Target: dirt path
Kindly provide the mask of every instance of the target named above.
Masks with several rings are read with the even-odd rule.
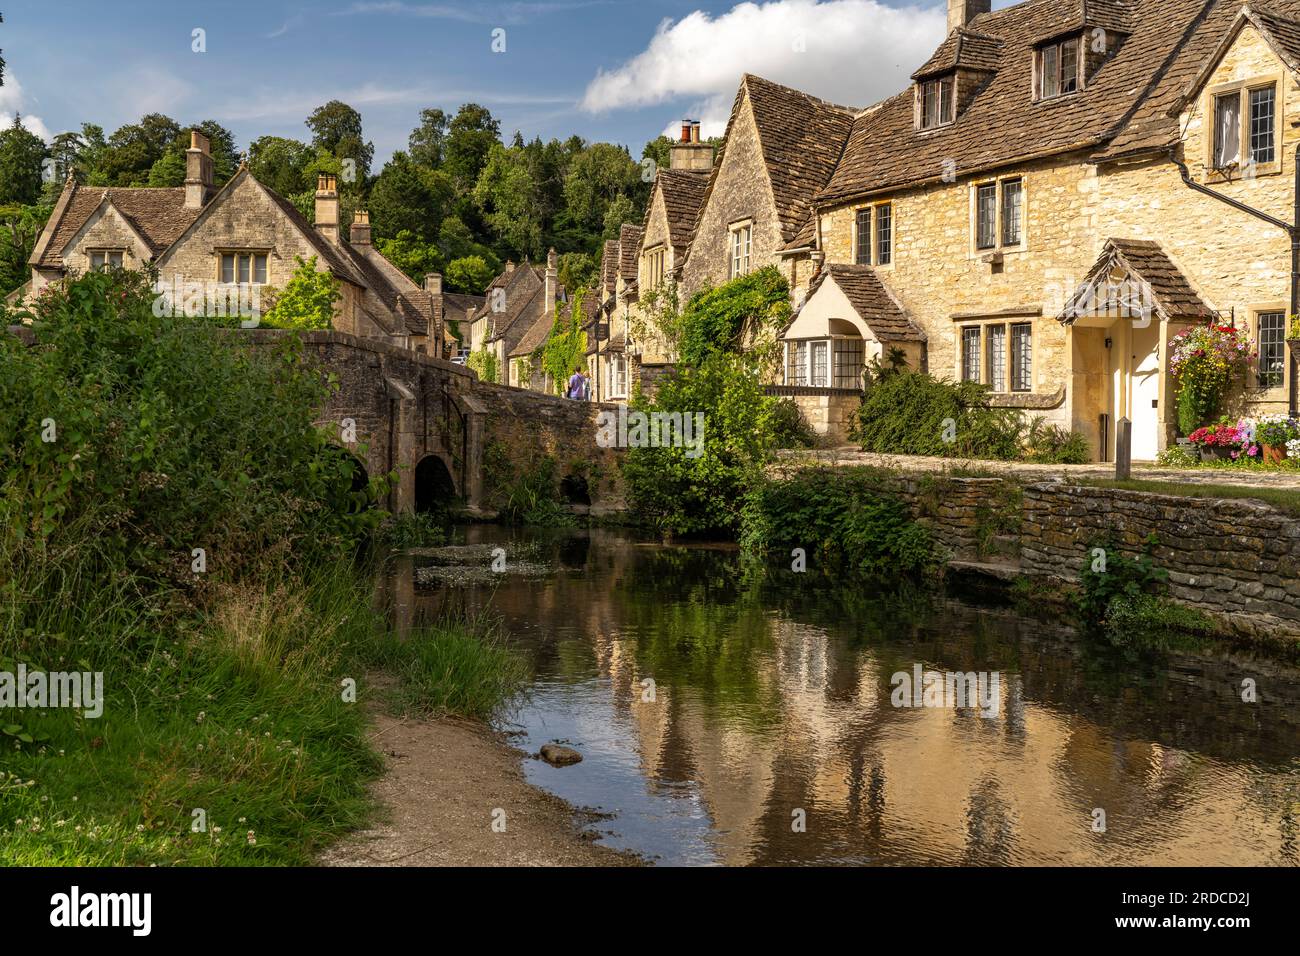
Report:
[[[328,850],[319,862],[330,866],[636,866],[638,859],[595,844],[579,829],[576,810],[563,801],[527,784],[521,768],[522,755],[482,725],[449,719],[430,720],[397,718],[378,712],[373,716],[372,742],[386,757],[387,769],[372,790],[386,812],[374,826],[349,837]],[[504,833],[493,828],[494,818],[500,819],[504,811]]]

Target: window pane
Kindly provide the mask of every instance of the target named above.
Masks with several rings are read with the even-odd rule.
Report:
[[[221,257],[221,281],[224,283],[233,283],[235,280],[235,256],[230,254],[223,254]]]
[[[811,344],[812,371],[811,384],[816,387],[825,387],[828,383],[828,357],[829,349],[828,342],[815,342]]]
[[[1274,139],[1275,107],[1274,86],[1250,91],[1250,158],[1257,163],[1270,163],[1274,161]]]
[[[1053,45],[1044,48],[1042,52],[1041,85],[1042,83],[1041,94],[1044,99],[1060,95],[1060,69],[1059,46]]]
[[[833,385],[837,388],[847,388],[856,389],[862,387],[862,373],[864,362],[864,343],[862,339],[835,339],[834,347]]]
[[[926,81],[922,86],[922,125],[927,128],[935,126],[938,120],[938,102],[936,94],[936,81]]]
[[[892,260],[892,204],[884,204],[877,207],[877,239],[876,261],[878,265],[888,265]]]
[[[1021,242],[1022,216],[1022,198],[1023,188],[1021,180],[1008,180],[1002,184],[1002,245],[1007,246],[1018,246]]]
[[[1281,312],[1269,312],[1258,315],[1259,349],[1258,381],[1261,388],[1274,388],[1282,385],[1284,380],[1285,344],[1285,315]]]
[[[1006,392],[1006,327],[1002,325],[992,325],[987,328],[986,334],[989,372],[988,381],[994,392]]]
[[[981,338],[981,328],[976,326],[962,328],[963,356],[963,364],[962,375],[964,381],[981,382],[980,354]]]
[[[254,270],[253,281],[258,284],[265,284],[267,280],[267,255],[256,255],[254,258]]]
[[[987,184],[978,187],[977,196],[977,249],[984,249],[994,248],[996,244],[996,214],[997,188],[996,184]]]
[[[105,257],[103,253],[93,252],[89,256],[91,271],[98,271],[104,269]]]
[[[123,252],[113,252],[108,254],[108,260],[110,265],[116,268],[121,268],[123,265]]]
[[[940,123],[949,123],[953,121],[953,102],[954,82],[953,78],[940,81]]]
[[[1215,133],[1214,164],[1216,168],[1224,168],[1238,161],[1240,157],[1240,97],[1236,92],[1228,95],[1217,97],[1215,104]]]
[[[1078,81],[1078,40],[1070,40],[1061,45],[1061,79],[1060,88],[1062,93],[1071,93],[1077,91]]]
[[[858,209],[856,216],[857,246],[855,262],[859,265],[870,265],[872,261],[872,247],[871,243],[872,223],[872,208]]]
[[[241,255],[237,257],[238,261],[238,283],[245,284],[249,282],[250,274],[250,257],[246,255]]]
[[[807,343],[800,342],[793,345],[795,372],[793,384],[801,386],[807,385]]]
[[[1032,391],[1032,326],[1026,323],[1012,325],[1011,330],[1012,390],[1019,392]]]

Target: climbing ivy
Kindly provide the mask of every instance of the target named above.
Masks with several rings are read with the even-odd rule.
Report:
[[[569,377],[575,368],[586,368],[587,334],[582,328],[582,303],[587,291],[578,290],[569,304],[567,315],[557,308],[555,323],[545,342],[533,355],[540,360],[542,370],[550,377],[557,394],[563,394]]]
[[[482,382],[495,383],[499,382],[498,371],[498,364],[495,352],[485,346],[477,350],[471,352],[467,359],[467,366],[477,374]]]

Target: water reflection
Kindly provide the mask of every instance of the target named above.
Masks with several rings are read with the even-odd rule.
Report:
[[[741,572],[734,550],[723,548],[668,548],[604,530],[541,537],[478,526],[464,532],[473,543],[492,542],[552,563],[555,574],[544,581],[504,578],[494,587],[414,589],[409,564],[389,569],[385,593],[405,620],[493,608],[534,663],[536,684],[512,720],[534,750],[547,740],[568,740],[584,752],[584,763],[563,770],[529,761],[529,778],[575,803],[615,814],[601,827],[607,841],[672,863],[1011,864],[1296,864],[1300,789],[1300,672],[1273,663],[1213,655],[1182,655],[1160,660],[1127,659],[1078,638],[1068,626],[955,594],[883,593],[789,572],[758,580]],[[993,719],[971,710],[893,707],[890,677],[917,664],[940,671],[998,671],[1002,706]],[[1241,678],[1258,680],[1260,703],[1240,701]],[[1105,812],[1105,832],[1093,829],[1097,809]]]

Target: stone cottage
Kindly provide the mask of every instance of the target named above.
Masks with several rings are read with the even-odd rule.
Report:
[[[138,268],[150,262],[158,269],[160,287],[173,290],[195,287],[223,294],[284,287],[297,267],[297,258],[316,258],[316,268],[333,274],[342,286],[333,326],[337,329],[441,357],[444,333],[430,292],[403,274],[373,247],[368,213],[358,212],[346,238],[340,233],[338,185],[333,175],[321,174],[315,198],[315,223],[310,225],[289,201],[259,182],[244,165],[219,191],[213,185],[213,167],[208,139],[195,129],[186,155],[187,175],[182,188],[110,188],[83,186],[69,178],[29,261],[32,267],[31,294],[67,275],[108,267]]]
[[[1133,421],[1133,458],[1151,459],[1175,439],[1176,410],[1168,364],[1171,338],[1181,329],[1213,319],[1245,329],[1259,344],[1260,359],[1251,372],[1242,409],[1255,413],[1293,409],[1294,371],[1287,349],[1288,316],[1296,312],[1289,228],[1295,216],[1300,7],[1296,0],[1029,0],[993,13],[989,0],[949,0],[949,35],[901,93],[857,115],[832,177],[816,194],[813,244],[827,264],[788,332],[786,383],[829,390],[852,379],[861,361],[891,344],[899,315],[881,326],[879,290],[924,336],[922,363],[933,374],[988,384],[995,401],[1086,434],[1098,460],[1114,455],[1115,423],[1123,416]],[[848,272],[878,294],[856,297],[844,287]]]

